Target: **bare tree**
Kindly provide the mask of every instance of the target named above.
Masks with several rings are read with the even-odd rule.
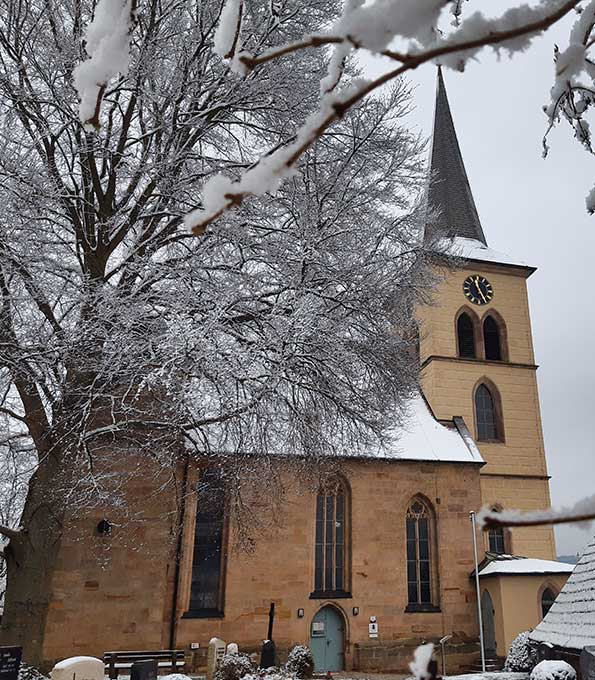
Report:
[[[244,78],[230,77],[229,69],[211,49],[220,9],[218,1],[148,1],[141,6],[130,40],[129,70],[99,86],[101,128],[85,129],[80,121],[73,71],[84,56],[82,40],[91,9],[90,1],[0,0],[0,10],[0,408],[3,450],[16,457],[18,471],[33,469],[21,518],[6,517],[0,527],[9,577],[1,638],[23,643],[29,662],[40,660],[52,576],[67,518],[110,505],[133,521],[138,513],[125,490],[142,459],[142,475],[153,475],[155,489],[177,492],[176,470],[181,456],[227,455],[232,470],[255,454],[287,452],[314,463],[343,447],[363,450],[401,416],[404,402],[416,385],[418,362],[412,353],[411,310],[431,287],[416,201],[422,182],[421,144],[401,124],[409,95],[403,84],[347,116],[300,159],[296,173],[274,196],[266,195],[230,214],[198,240],[183,227],[183,215],[198,205],[197,188],[205,179],[221,173],[232,180],[257,160],[262,149],[280,148],[297,134],[291,120],[304,118],[318,100],[324,63],[305,52],[271,64]],[[334,0],[270,2],[243,18],[242,40],[256,51],[294,40],[340,12]]]

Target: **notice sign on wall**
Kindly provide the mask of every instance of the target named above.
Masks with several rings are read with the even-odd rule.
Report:
[[[375,621],[369,623],[369,638],[378,638],[378,623]]]
[[[22,647],[0,647],[0,680],[17,680],[22,654]]]

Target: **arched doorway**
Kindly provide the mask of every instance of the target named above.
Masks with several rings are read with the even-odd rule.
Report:
[[[495,612],[490,594],[487,590],[484,590],[481,599],[481,605],[484,641],[484,647],[486,656],[491,655],[496,655],[496,640],[494,616]]]
[[[316,672],[339,671],[344,670],[344,652],[345,630],[344,620],[341,614],[335,607],[328,605],[318,611],[312,620],[311,627],[310,647],[313,655]]]

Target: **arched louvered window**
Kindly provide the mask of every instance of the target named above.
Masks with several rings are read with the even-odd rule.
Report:
[[[316,509],[316,520],[314,594],[323,597],[345,593],[348,589],[347,583],[348,575],[348,538],[349,500],[347,488],[345,484],[338,480],[327,485],[317,494]]]
[[[496,402],[494,396],[485,384],[480,384],[475,393],[475,414],[477,437],[478,441],[494,441],[502,439],[502,429],[496,409]]]
[[[503,554],[506,552],[505,545],[505,538],[504,529],[501,527],[496,527],[498,528],[489,529],[488,533],[489,545],[489,551],[495,553],[499,554]]]
[[[545,588],[543,592],[541,597],[541,601],[542,617],[545,617],[554,603],[556,596],[553,591],[549,588]]]
[[[463,312],[459,316],[457,320],[457,328],[458,356],[465,358],[475,358],[476,354],[475,349],[475,334],[473,321],[467,313]]]
[[[406,518],[406,533],[408,604],[413,605],[432,605],[432,552],[431,547],[433,530],[430,511],[420,499],[415,498],[408,507]]]
[[[483,326],[485,357],[488,360],[502,360],[502,348],[501,343],[500,330],[497,323],[492,316],[487,316],[484,321]]]

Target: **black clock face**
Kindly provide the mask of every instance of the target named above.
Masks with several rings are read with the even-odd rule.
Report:
[[[490,302],[494,296],[494,292],[492,286],[486,278],[480,275],[475,274],[466,278],[463,285],[463,290],[467,299],[474,304],[479,305],[484,305]]]

